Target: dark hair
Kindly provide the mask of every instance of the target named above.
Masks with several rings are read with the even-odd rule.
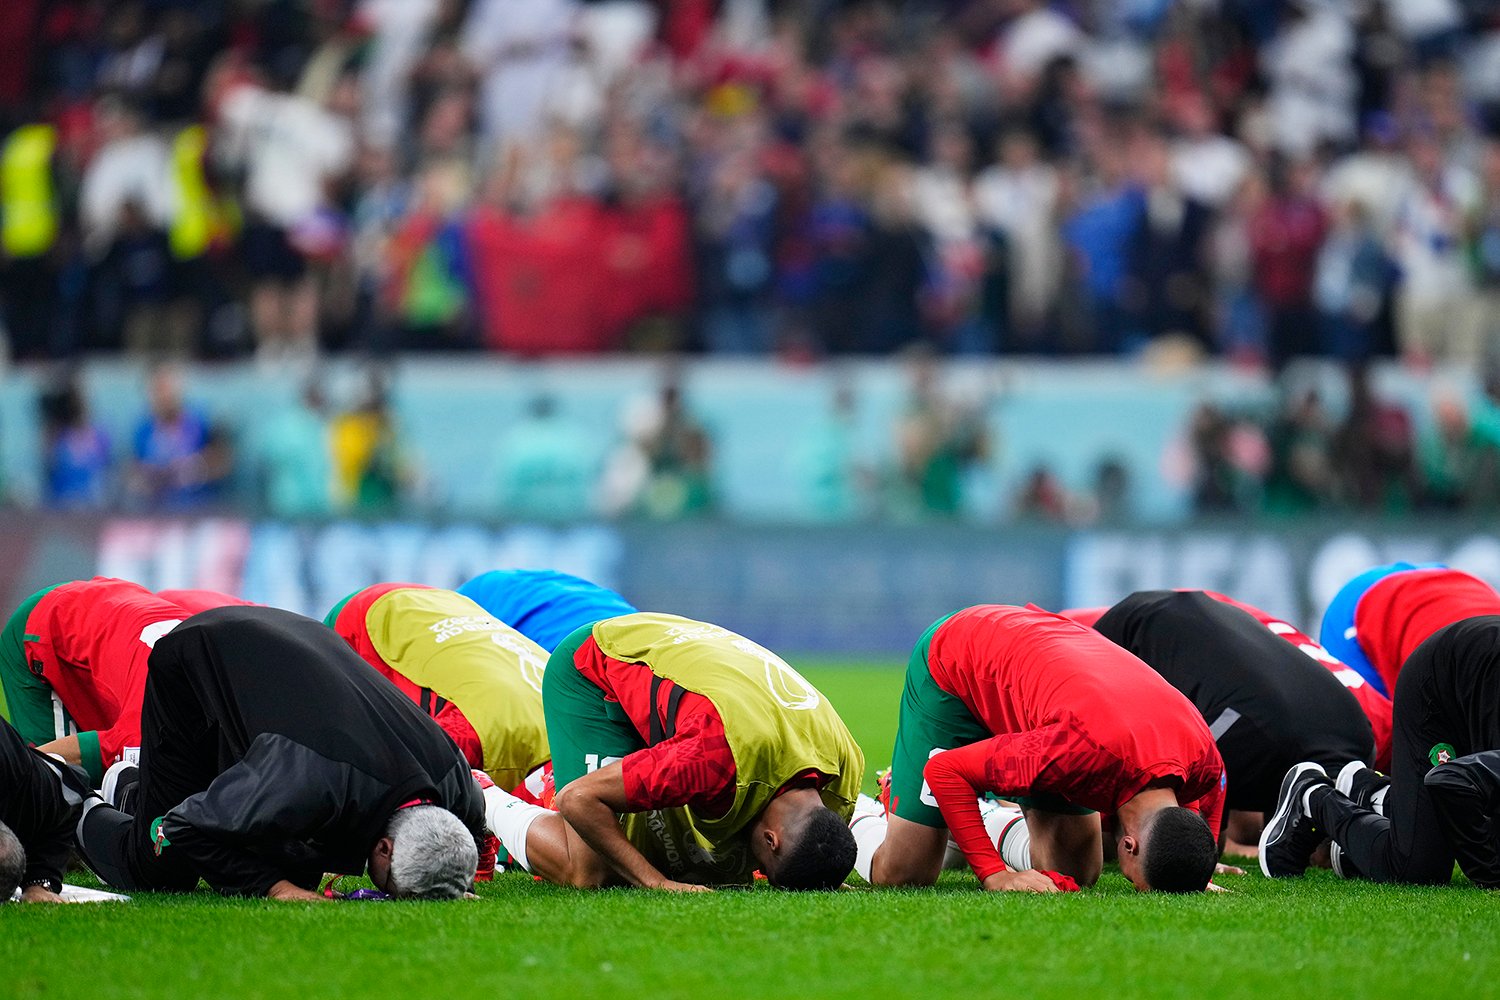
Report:
[[[26,867],[26,858],[23,846],[8,826],[0,822],[0,903],[8,902],[24,876]]]
[[[825,807],[819,807],[805,820],[775,871],[766,872],[771,884],[779,888],[797,890],[830,889],[838,888],[853,869],[858,851],[850,828],[836,813]]]
[[[1173,893],[1201,892],[1206,888],[1214,873],[1218,855],[1217,844],[1205,821],[1198,813],[1183,807],[1169,807],[1158,812],[1152,820],[1148,831],[1144,850],[1143,871],[1147,883],[1152,890]]]

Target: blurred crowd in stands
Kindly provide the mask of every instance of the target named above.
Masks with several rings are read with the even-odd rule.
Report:
[[[1206,402],[1195,411],[1185,432],[1181,472],[1192,489],[1195,511],[1208,514],[1261,513],[1275,518],[1334,512],[1379,516],[1456,513],[1490,517],[1500,511],[1500,377],[1489,376],[1477,397],[1441,385],[1434,390],[1430,414],[1414,413],[1397,401],[1381,397],[1364,368],[1353,367],[1341,413],[1335,413],[1315,386],[1284,380],[1279,410],[1268,414],[1244,413]]]
[[[1487,0],[283,0],[8,0],[0,29],[0,300],[12,353],[23,359],[116,349],[180,356],[302,356],[317,350],[489,349],[520,354],[693,350],[802,357],[895,351],[918,343],[942,353],[1098,354],[1165,348],[1278,367],[1298,354],[1476,363],[1500,344],[1500,106],[1500,11]],[[1318,421],[1316,402],[1301,401],[1284,418],[1294,437]]]
[[[81,385],[72,373],[57,379],[40,397],[43,439],[43,504],[53,510],[185,512],[235,507],[257,509],[288,518],[323,517],[338,512],[388,516],[405,508],[419,493],[417,467],[400,442],[382,376],[372,375],[353,404],[334,413],[316,380],[308,382],[296,403],[263,415],[252,427],[226,427],[214,421],[200,401],[187,398],[179,370],[164,365],[151,372],[145,391],[146,408],[120,443],[90,414]]]
[[[873,437],[860,431],[872,413],[848,383],[833,375],[826,411],[776,424],[774,458],[759,474],[786,479],[796,504],[782,515],[796,521],[977,521],[1082,527],[1139,523],[1144,488],[1186,496],[1188,514],[1273,520],[1325,516],[1395,518],[1435,514],[1484,519],[1500,512],[1500,378],[1490,377],[1475,389],[1431,378],[1428,402],[1382,392],[1364,366],[1349,367],[1347,385],[1338,383],[1336,366],[1291,366],[1270,396],[1203,398],[1173,433],[1171,417],[1120,430],[1166,441],[1159,454],[1131,458],[1098,446],[1070,478],[1060,475],[1051,458],[1030,459],[1024,442],[1009,441],[1004,399],[955,391],[933,357],[910,360],[904,397],[872,411],[880,423]],[[41,394],[42,506],[53,510],[167,512],[250,510],[288,519],[445,513],[547,523],[619,518],[663,521],[736,515],[735,503],[724,496],[724,452],[745,454],[744,434],[765,435],[755,422],[716,431],[688,401],[675,368],[665,369],[656,388],[624,396],[614,422],[582,423],[546,388],[528,396],[521,416],[503,421],[481,420],[483,461],[460,469],[427,468],[426,440],[401,424],[384,370],[372,369],[335,405],[316,377],[307,380],[296,402],[236,424],[211,416],[210,401],[184,387],[180,370],[168,365],[153,369],[143,388],[143,411],[113,434],[89,410],[77,376],[62,376]],[[478,486],[479,506],[456,511],[436,480],[456,474]]]

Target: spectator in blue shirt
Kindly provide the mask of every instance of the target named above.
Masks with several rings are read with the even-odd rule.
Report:
[[[92,422],[76,379],[69,376],[45,393],[40,402],[45,431],[45,484],[47,505],[57,509],[95,509],[105,506],[110,497],[113,456],[109,437],[100,426]]]
[[[227,444],[201,411],[184,403],[179,376],[172,368],[162,367],[152,373],[149,389],[149,410],[133,434],[130,490],[135,501],[146,508],[181,509],[204,505],[214,498],[229,472],[230,454]]]

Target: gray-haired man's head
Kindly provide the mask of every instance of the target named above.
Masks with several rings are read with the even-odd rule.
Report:
[[[436,805],[419,805],[400,809],[391,816],[385,835],[372,850],[369,865],[371,880],[379,888],[397,898],[450,899],[460,898],[471,887],[478,864],[478,849],[473,835],[456,815]]]

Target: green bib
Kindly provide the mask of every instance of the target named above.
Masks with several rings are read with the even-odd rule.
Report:
[[[473,601],[449,590],[397,589],[375,600],[365,615],[370,644],[385,663],[419,688],[427,688],[457,706],[477,733],[484,751],[484,769],[503,790],[514,789],[535,768],[550,759],[541,699],[541,679],[548,654],[528,638],[493,617]]]
[[[722,817],[703,817],[689,808],[661,810],[625,817],[626,836],[665,872],[695,872],[716,883],[747,881],[755,865],[748,849],[748,829],[780,789],[796,776],[812,770],[832,778],[820,791],[826,805],[847,820],[851,814],[863,779],[864,756],[829,701],[777,655],[754,642],[718,626],[664,614],[640,613],[603,620],[594,626],[593,637],[603,654],[622,661],[644,663],[655,673],[709,699],[721,715],[737,770],[734,802]]]

